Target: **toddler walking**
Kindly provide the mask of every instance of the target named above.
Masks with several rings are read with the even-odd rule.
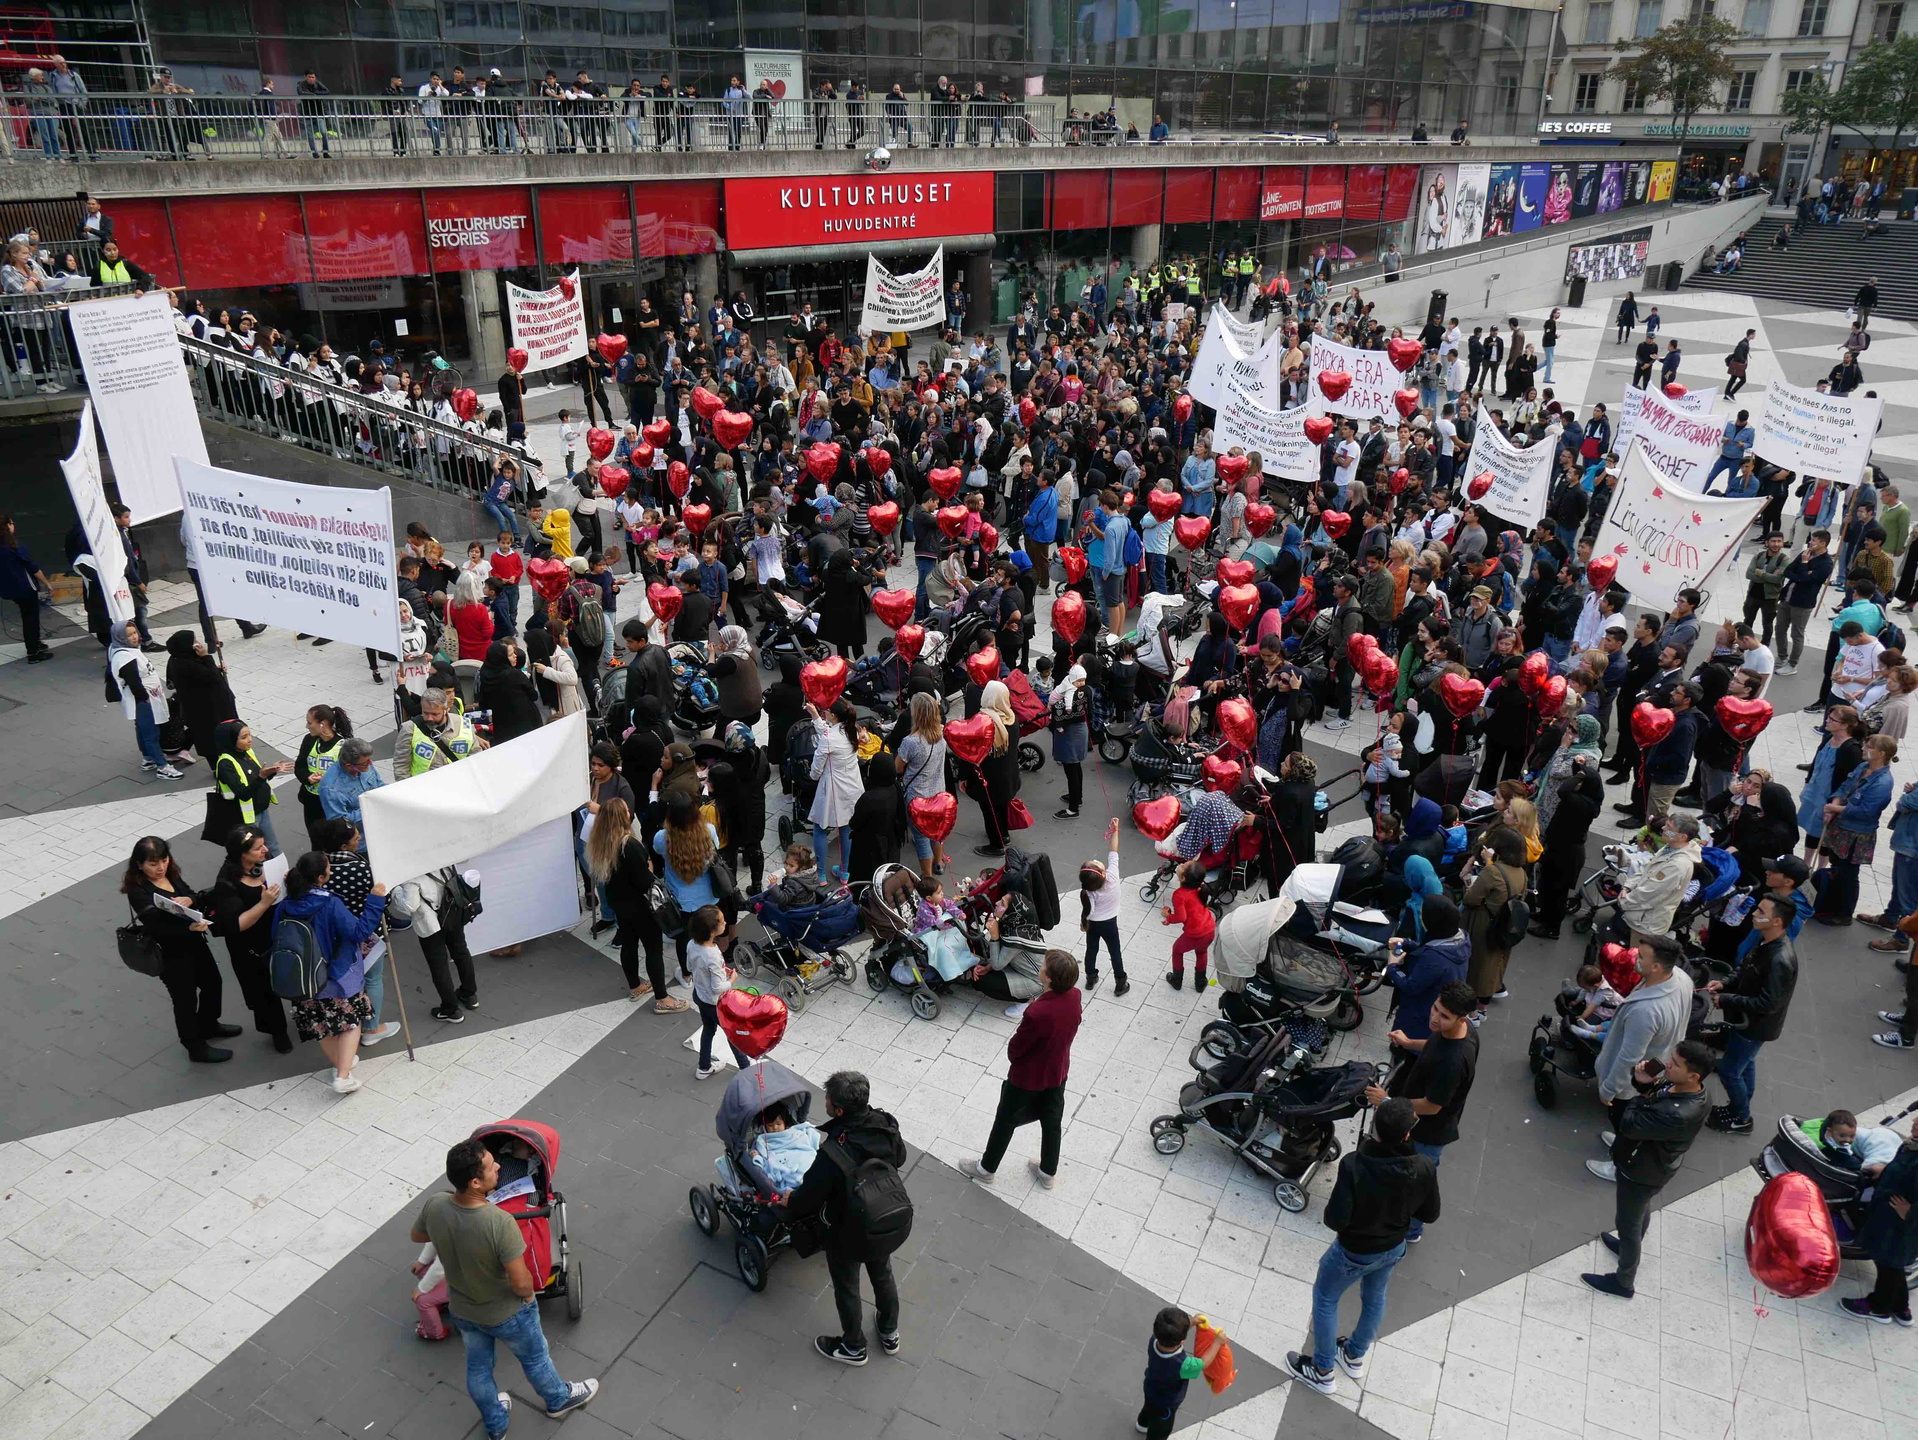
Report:
[[[1173,946],[1170,971],[1165,979],[1174,990],[1182,989],[1186,954],[1193,955],[1195,968],[1193,988],[1196,994],[1208,988],[1207,964],[1209,947],[1216,933],[1216,920],[1203,895],[1204,868],[1196,859],[1179,867],[1179,888],[1174,893],[1172,904],[1162,909],[1164,924],[1180,924],[1183,930]]]

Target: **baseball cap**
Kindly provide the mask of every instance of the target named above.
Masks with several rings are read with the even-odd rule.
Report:
[[[1489,601],[1493,598],[1493,591],[1487,586],[1481,585],[1474,588],[1471,593],[1474,597],[1485,599]]]
[[[1764,869],[1786,876],[1795,886],[1804,884],[1809,877],[1810,871],[1806,861],[1795,855],[1783,855],[1764,862]]]

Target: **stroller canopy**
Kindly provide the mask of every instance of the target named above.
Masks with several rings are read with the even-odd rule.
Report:
[[[793,1101],[795,1123],[805,1119],[810,1107],[811,1088],[803,1078],[774,1060],[762,1058],[750,1063],[730,1080],[716,1115],[715,1132],[730,1152],[742,1150],[751,1142],[753,1122],[761,1111],[779,1101]]]
[[[479,1126],[469,1138],[485,1143],[502,1136],[520,1140],[531,1147],[539,1159],[541,1168],[550,1184],[561,1152],[560,1136],[554,1128],[543,1123],[519,1118],[510,1118]]]
[[[1248,978],[1256,973],[1267,952],[1268,944],[1275,932],[1289,920],[1297,904],[1292,897],[1283,895],[1276,899],[1248,904],[1237,904],[1228,910],[1217,924],[1212,962],[1216,973],[1224,977]]]

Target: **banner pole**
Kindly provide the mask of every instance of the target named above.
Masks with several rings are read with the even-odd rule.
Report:
[[[393,984],[393,992],[398,1006],[403,1037],[409,1061],[416,1061],[416,1052],[404,1001],[403,988],[398,982],[395,948],[391,940],[386,919],[383,913],[381,921],[381,937],[387,949],[383,961],[388,967],[388,978]]]

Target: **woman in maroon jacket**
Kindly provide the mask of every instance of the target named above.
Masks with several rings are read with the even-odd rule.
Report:
[[[1040,970],[1046,991],[1028,1004],[1008,1048],[1010,1064],[985,1152],[978,1161],[962,1161],[960,1170],[981,1183],[991,1184],[1015,1130],[1036,1120],[1041,1126],[1041,1157],[1031,1164],[1039,1185],[1050,1190],[1057,1178],[1070,1050],[1082,1018],[1079,963],[1068,951],[1047,950]]]

